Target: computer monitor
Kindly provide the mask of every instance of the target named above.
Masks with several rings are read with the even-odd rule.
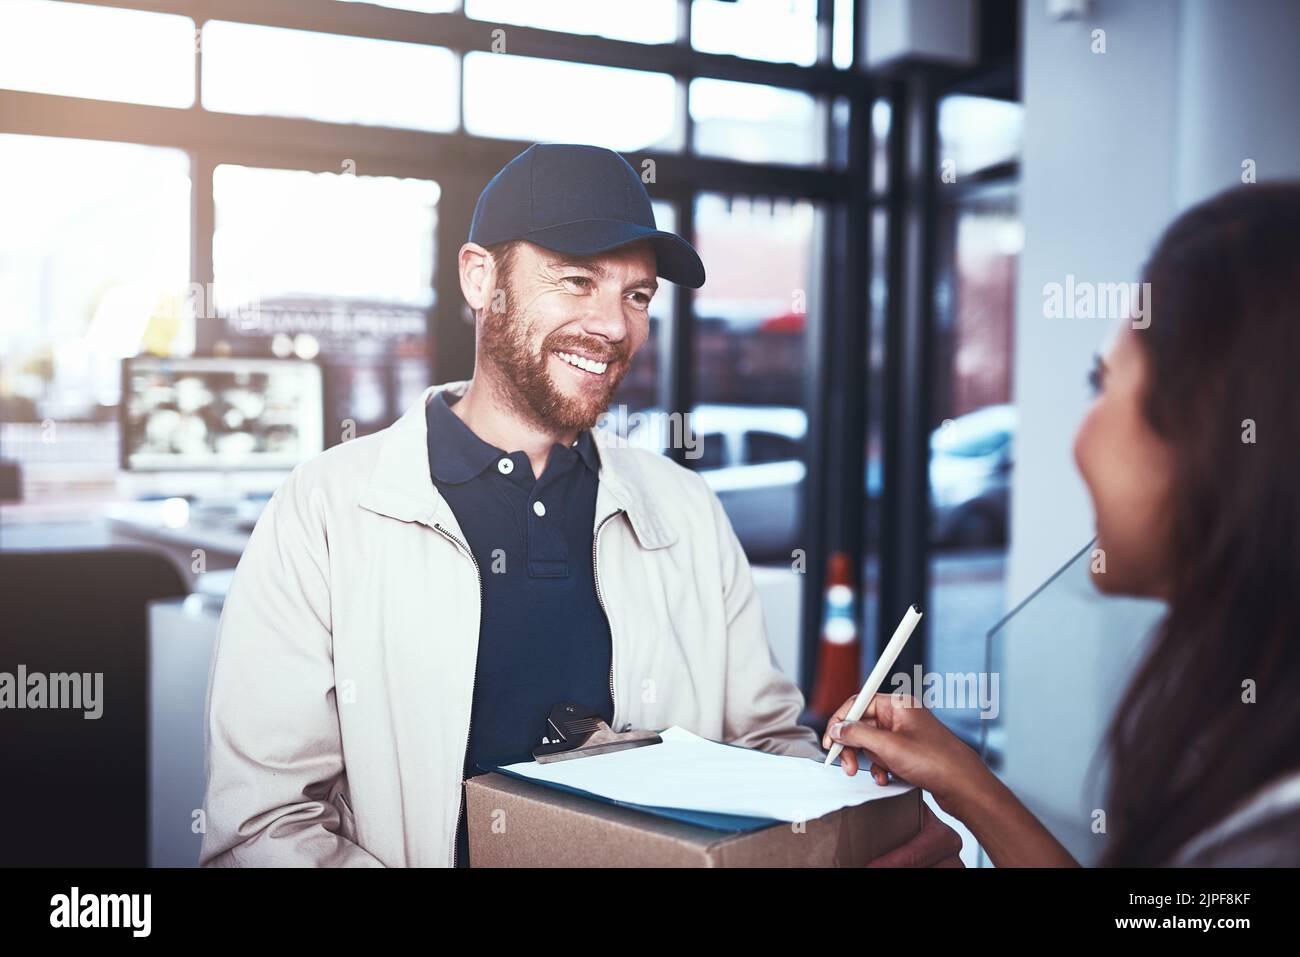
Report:
[[[134,357],[123,361],[123,392],[120,407],[122,468],[133,471],[205,471],[288,470],[323,449],[322,375],[318,366],[308,361],[254,358],[178,358]]]

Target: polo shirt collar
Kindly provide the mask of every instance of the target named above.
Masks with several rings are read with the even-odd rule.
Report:
[[[573,447],[589,469],[598,474],[600,470],[600,459],[596,444],[589,430],[583,430],[579,435]]]
[[[434,394],[428,404],[428,451],[431,472],[437,480],[455,484],[462,483],[478,475],[491,464],[504,456],[505,452],[480,438],[452,411],[446,399],[447,393]]]
[[[491,464],[506,456],[507,452],[481,439],[449,407],[461,397],[447,389],[435,394],[428,403],[427,435],[429,460],[431,473],[439,481],[455,484],[463,483],[480,474]],[[572,448],[593,473],[600,474],[600,458],[596,445],[589,430],[582,430]]]

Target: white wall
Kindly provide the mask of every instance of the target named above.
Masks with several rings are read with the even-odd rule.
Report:
[[[1184,0],[1181,21],[1181,50],[1178,110],[1179,140],[1176,194],[1177,207],[1184,208],[1239,182],[1243,159],[1255,159],[1259,180],[1300,176],[1300,3],[1290,0]]]
[[[1025,115],[1021,208],[1026,240],[1018,279],[1014,393],[1021,420],[1013,488],[1008,583],[1009,608],[1027,596],[1095,533],[1091,507],[1070,455],[1074,433],[1090,400],[1084,376],[1109,327],[1104,320],[1043,318],[1043,286],[1071,275],[1092,282],[1135,281],[1161,230],[1185,207],[1240,181],[1242,159],[1256,159],[1259,179],[1300,176],[1300,5],[1289,0],[1098,0],[1084,21],[1049,21],[1044,0],[1024,0],[1022,73]],[[1090,835],[1086,772],[1117,692],[1129,675],[1135,649],[1160,614],[1155,603],[1104,599],[1081,586],[1050,591],[1006,644],[1002,678],[1007,781],[1082,859],[1091,860],[1101,844]],[[1105,30],[1106,53],[1091,52],[1094,29]]]
[[[1177,62],[1177,0],[1116,0],[1096,4],[1096,13],[1086,21],[1049,22],[1042,0],[1023,3],[1023,82],[1025,122],[1021,199],[1025,244],[1019,268],[1013,390],[1020,417],[1012,495],[1012,543],[1008,566],[1009,603],[1020,601],[1094,534],[1091,507],[1070,455],[1074,432],[1090,400],[1085,376],[1108,327],[1101,319],[1043,319],[1043,286],[1050,282],[1064,282],[1067,274],[1093,282],[1135,280],[1143,261],[1174,209],[1175,130]],[[1105,29],[1107,53],[1090,53],[1092,29]]]
[[[1043,285],[1071,274],[1092,281],[1134,281],[1161,230],[1184,208],[1240,181],[1242,159],[1255,158],[1260,180],[1300,176],[1300,2],[1280,0],[1098,0],[1086,21],[1049,22],[1045,0],[1024,0],[1022,77],[1026,117],[1021,202],[1025,241],[1018,282],[1014,395],[1022,417],[1013,492],[1008,602],[1014,606],[1092,534],[1093,521],[1085,490],[1076,474],[1070,452],[1074,431],[1089,402],[1084,375],[1107,329],[1101,320],[1043,318]],[[1091,30],[1106,31],[1107,53],[1090,53]]]

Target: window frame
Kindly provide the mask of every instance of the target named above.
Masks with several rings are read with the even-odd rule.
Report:
[[[677,40],[670,44],[645,44],[506,24],[511,55],[668,73],[678,84],[684,136],[681,151],[624,153],[633,165],[654,159],[658,181],[646,185],[652,197],[675,206],[678,234],[693,237],[695,199],[703,192],[815,201],[824,212],[817,239],[818,294],[822,303],[808,329],[807,433],[804,525],[803,621],[799,683],[809,692],[814,679],[826,556],[830,550],[849,550],[855,568],[862,569],[864,440],[870,274],[870,220],[878,209],[897,216],[895,175],[882,191],[873,190],[870,126],[872,105],[883,98],[898,117],[904,81],[868,75],[862,65],[867,0],[853,2],[853,64],[843,69],[831,64],[833,0],[818,0],[818,63],[806,66],[695,51],[689,44],[691,3],[678,0]],[[190,108],[170,108],[0,89],[0,132],[123,142],[182,149],[191,158],[191,281],[208,288],[213,281],[214,171],[221,164],[337,173],[348,159],[358,174],[434,180],[442,187],[436,226],[433,305],[428,312],[429,374],[433,382],[467,378],[473,367],[473,325],[465,321],[456,265],[477,197],[488,176],[530,144],[472,136],[463,129],[463,56],[472,51],[491,52],[493,23],[454,13],[431,13],[321,0],[66,0],[70,2],[188,16],[199,33],[210,19],[449,48],[460,58],[458,128],[447,133],[353,125],[306,119],[219,113],[203,107],[202,49],[195,43],[195,102]],[[697,155],[686,90],[697,77],[755,83],[816,95],[824,163],[812,166],[741,162]],[[671,412],[692,409],[693,295],[680,288],[666,329],[661,378],[663,406]],[[847,127],[837,132],[832,121],[832,103],[847,103]],[[898,274],[896,258],[891,250],[889,279]],[[690,467],[682,449],[673,456]]]

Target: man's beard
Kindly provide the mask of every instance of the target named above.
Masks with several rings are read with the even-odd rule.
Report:
[[[542,342],[538,353],[531,350],[532,324],[526,314],[517,313],[513,308],[504,313],[487,312],[483,320],[482,343],[484,354],[492,362],[499,374],[498,388],[505,390],[515,410],[546,430],[559,432],[591,429],[606,410],[629,365],[626,343],[611,345],[595,339],[569,334],[552,333]],[[608,363],[603,375],[587,384],[580,396],[567,395],[557,387],[548,368],[551,355],[557,350],[586,353]],[[506,302],[513,300],[506,289]]]

